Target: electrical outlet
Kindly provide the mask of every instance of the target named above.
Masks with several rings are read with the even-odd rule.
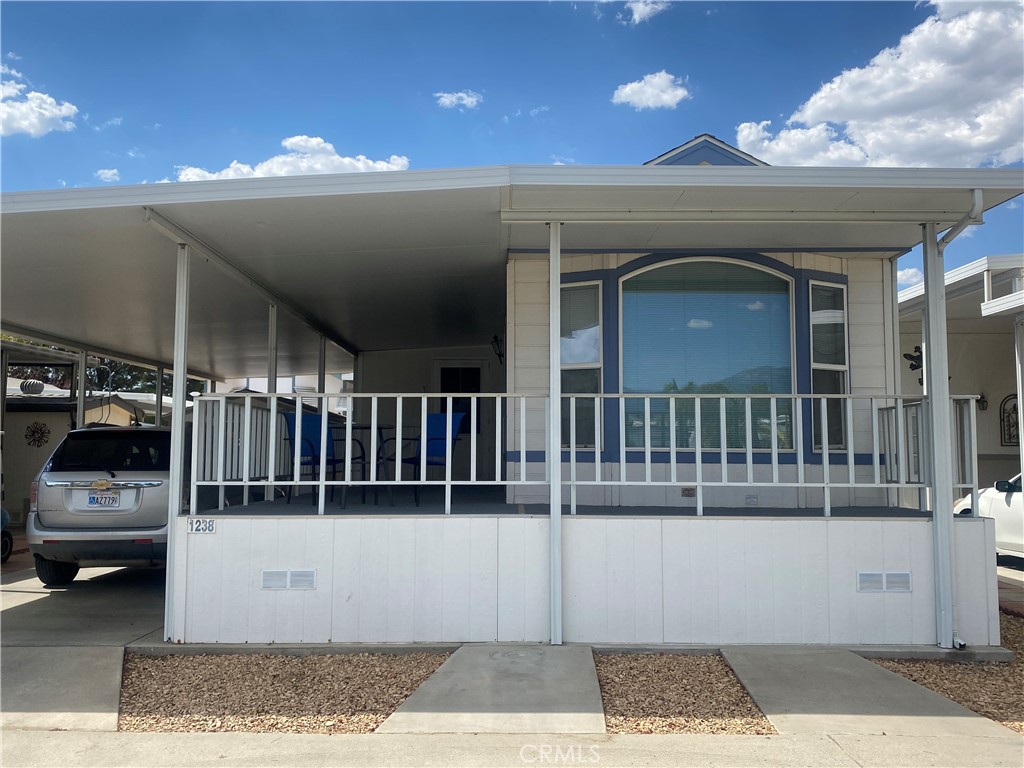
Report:
[[[747,495],[744,503],[748,506],[757,506],[759,502],[757,495]]]

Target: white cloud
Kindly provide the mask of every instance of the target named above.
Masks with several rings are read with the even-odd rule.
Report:
[[[552,164],[557,165],[562,165],[573,164],[576,162],[574,158],[570,157],[555,155],[551,155],[550,157]]]
[[[543,113],[549,111],[550,108],[547,106],[537,106],[539,107],[532,108],[529,112],[530,117],[534,118]]]
[[[637,110],[663,108],[674,109],[679,102],[689,97],[689,93],[679,78],[662,70],[656,73],[645,75],[642,80],[627,83],[617,87],[612,97],[612,102],[616,104],[628,104]]]
[[[134,159],[143,158],[144,154],[136,147],[131,147],[126,151],[127,156]]]
[[[761,301],[756,301],[745,305],[749,311],[761,311],[765,308],[765,304]]]
[[[289,152],[274,156],[253,166],[234,160],[223,170],[211,172],[199,167],[177,166],[177,181],[184,181],[279,176],[375,171],[406,170],[409,166],[408,157],[393,155],[386,160],[372,160],[362,155],[351,157],[338,155],[334,146],[321,138],[301,135],[283,139],[282,146]]]
[[[713,328],[713,322],[705,319],[691,319],[687,324],[687,328],[700,330]]]
[[[95,172],[95,177],[103,182],[115,182],[120,180],[119,172],[118,169],[100,169]]]
[[[770,121],[741,123],[737,128],[738,147],[770,163],[781,165],[844,165],[969,167],[1011,164],[1024,157],[1024,4],[1018,1],[996,3],[934,3],[937,12],[901,38],[899,43],[878,53],[867,65],[844,71],[816,90],[777,133],[769,132]]]
[[[17,81],[25,79],[21,72],[0,63],[0,74],[3,78],[0,82],[0,135],[5,136],[21,133],[37,138],[53,131],[69,131],[75,128],[74,117],[79,112],[76,106],[68,102],[59,102],[49,95],[32,90],[26,91],[28,84]]]
[[[898,270],[897,275],[897,281],[899,286],[912,286],[923,282],[924,278],[923,273],[919,268],[906,268]]]
[[[101,131],[109,127],[117,127],[123,124],[123,117],[119,116],[116,116],[94,127],[94,131]]]
[[[625,4],[626,8],[629,13],[629,18],[625,17],[621,14],[617,15],[618,20],[623,24],[635,26],[650,19],[668,9],[670,4],[666,2],[658,0],[631,0]]]
[[[437,101],[438,106],[445,108],[458,108],[461,112],[464,108],[471,109],[476,109],[484,100],[482,95],[472,90],[455,92],[438,92],[433,94]]]
[[[10,50],[6,55],[7,59],[15,61],[23,59],[22,57],[14,52]]]

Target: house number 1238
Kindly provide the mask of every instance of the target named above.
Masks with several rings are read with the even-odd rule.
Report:
[[[194,533],[211,534],[216,532],[215,529],[216,520],[190,517],[188,521],[188,533]]]

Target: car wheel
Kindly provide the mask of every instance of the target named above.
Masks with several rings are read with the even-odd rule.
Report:
[[[80,570],[79,566],[75,563],[69,563],[44,559],[38,555],[34,555],[36,575],[45,586],[59,586],[71,583]]]
[[[4,530],[2,532],[2,546],[0,546],[0,563],[6,563],[10,557],[13,551],[13,536],[10,531]]]

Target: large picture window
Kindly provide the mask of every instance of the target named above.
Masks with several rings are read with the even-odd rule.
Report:
[[[725,398],[726,448],[745,449],[747,429],[745,395],[792,394],[793,380],[791,285],[787,279],[761,268],[720,260],[688,260],[640,272],[622,281],[622,381],[624,394],[735,395]],[[771,425],[769,398],[754,398],[751,402],[751,440],[753,448],[771,448],[774,434],[780,448],[791,447],[791,400],[778,400],[775,428]],[[701,401],[700,433],[702,448],[719,448],[721,441],[721,399],[709,398]],[[676,448],[695,448],[695,409],[693,397],[676,399]],[[651,447],[667,449],[669,441],[669,398],[651,400]],[[639,448],[645,444],[645,421],[643,400],[626,399],[626,446]]]
[[[560,350],[561,368],[561,384],[563,396],[595,394],[600,393],[602,363],[601,342],[600,287],[597,283],[564,286],[561,290]],[[595,411],[593,398],[576,400],[576,447],[593,447],[595,443]],[[568,397],[562,397],[562,446],[569,446],[571,433],[570,404]]]

